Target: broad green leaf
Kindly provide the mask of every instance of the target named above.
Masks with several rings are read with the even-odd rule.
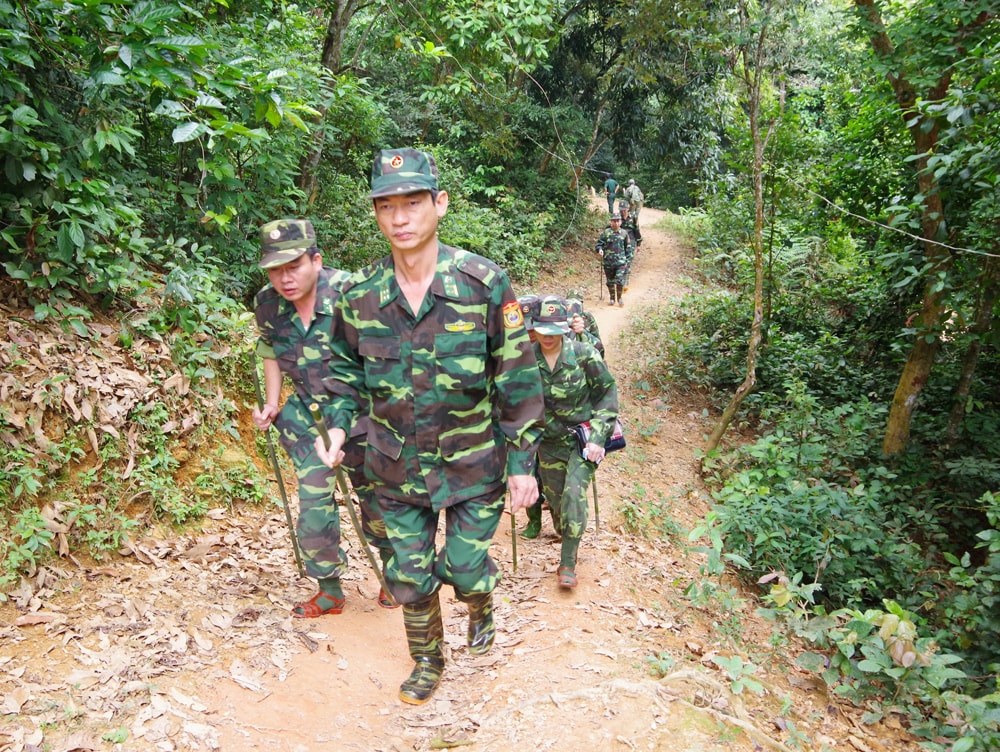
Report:
[[[225,109],[223,102],[213,95],[207,94],[199,94],[194,103],[195,108]]]
[[[6,57],[7,59],[30,68],[34,69],[34,59],[28,51],[17,48],[10,48],[3,50],[2,55]]]
[[[70,223],[69,236],[74,245],[78,248],[83,248],[85,244],[85,236],[82,228],[76,220],[72,220]]]
[[[194,36],[174,36],[154,39],[153,41],[157,46],[181,52],[185,52],[194,47],[198,47],[204,45],[203,41],[200,37]]]
[[[195,122],[188,122],[174,128],[172,135],[173,143],[184,143],[195,139],[208,132],[208,128],[204,124]]]
[[[11,115],[13,121],[16,125],[27,128],[40,124],[37,111],[27,105],[21,105],[15,109]]]
[[[124,85],[128,82],[125,78],[116,72],[108,70],[96,72],[93,77],[94,82],[99,85],[110,86],[115,86]]]
[[[795,664],[807,670],[819,672],[825,669],[826,665],[826,658],[824,655],[812,652],[805,652],[798,655],[795,659]]]

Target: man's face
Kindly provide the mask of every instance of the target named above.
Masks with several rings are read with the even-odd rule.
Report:
[[[414,253],[437,247],[436,233],[439,220],[447,212],[448,198],[446,192],[440,191],[434,200],[430,191],[423,191],[418,193],[380,197],[373,200],[373,204],[376,220],[381,232],[388,239],[393,252]]]
[[[322,258],[319,253],[313,254],[306,252],[294,260],[282,265],[267,270],[269,280],[277,292],[285,299],[294,303],[307,297],[312,294],[316,287],[319,273],[322,267]]]
[[[617,231],[621,226],[621,220],[613,219],[611,220],[610,221],[610,225],[612,229]]]

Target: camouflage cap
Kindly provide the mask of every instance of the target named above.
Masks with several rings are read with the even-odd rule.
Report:
[[[262,256],[258,266],[263,269],[271,269],[293,261],[308,251],[317,247],[315,232],[310,220],[284,219],[269,222],[262,226],[260,232]]]
[[[616,212],[617,213],[613,213],[610,217],[610,221],[622,221],[622,217],[620,213]]]
[[[623,200],[618,203],[619,211],[626,211],[630,209],[630,206],[627,200]]]
[[[381,150],[374,160],[372,168],[370,199],[392,195],[399,195],[425,191],[436,191],[438,187],[438,173],[434,157],[429,153],[410,148]]]
[[[537,313],[534,318],[534,331],[538,334],[545,336],[557,336],[569,333],[569,320],[571,316],[565,300],[561,296],[549,294],[541,297],[538,303]]]
[[[571,317],[574,316],[583,316],[583,306],[582,301],[576,298],[567,298],[566,301],[567,309]]]
[[[525,328],[530,331],[533,329],[533,323],[534,317],[537,313],[537,306],[541,296],[533,294],[528,294],[517,297],[517,301],[521,307]]]

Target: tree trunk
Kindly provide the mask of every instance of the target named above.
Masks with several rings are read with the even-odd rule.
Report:
[[[919,114],[915,107],[918,98],[915,86],[900,70],[900,64],[890,65],[886,77],[894,92],[901,115],[913,139],[916,162],[918,190],[923,199],[921,223],[925,259],[928,267],[915,339],[897,385],[891,405],[882,447],[884,455],[894,455],[904,450],[909,438],[912,417],[922,391],[928,382],[939,343],[945,287],[943,280],[952,264],[951,252],[935,241],[941,240],[945,215],[938,184],[933,172],[927,169],[927,157],[936,151],[938,140],[938,123]],[[895,51],[874,0],[854,0],[856,5],[869,27],[870,42],[877,57],[887,63],[892,63]],[[925,100],[936,101],[942,99],[950,85],[950,72],[946,72],[922,95]]]
[[[341,63],[344,37],[348,26],[359,5],[359,0],[337,0],[332,7],[321,57],[321,65],[333,74],[337,74],[341,69]],[[322,126],[328,107],[323,104],[318,110],[318,115],[311,120],[310,146],[300,161],[296,185],[307,195],[307,203],[311,206],[315,195],[318,169],[323,156],[325,132]]]
[[[754,230],[752,240],[755,273],[753,301],[753,314],[748,342],[745,379],[735,392],[709,437],[706,446],[706,453],[716,449],[746,395],[752,391],[756,384],[756,366],[759,349],[762,340],[764,263],[763,242],[764,209],[763,188],[763,169],[765,146],[774,124],[766,135],[762,135],[760,119],[760,100],[761,80],[764,75],[763,58],[767,28],[765,23],[759,31],[754,49],[744,48],[740,51],[743,62],[743,80],[748,96],[748,116],[753,148],[752,183],[754,202]]]
[[[964,418],[968,399],[981,352],[983,339],[991,330],[994,322],[993,310],[1000,296],[1000,259],[994,256],[986,259],[981,277],[982,281],[974,322],[970,330],[972,338],[964,356],[960,378],[954,392],[952,407],[945,435],[947,446],[952,445],[957,438],[959,429]]]

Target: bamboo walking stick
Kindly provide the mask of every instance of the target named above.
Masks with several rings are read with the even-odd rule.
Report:
[[[600,533],[600,519],[599,514],[598,493],[596,479],[596,472],[592,481],[593,495],[595,518],[595,533]]]
[[[294,557],[300,577],[306,577],[288,501],[287,495],[280,467],[277,458],[269,427],[265,432],[265,436],[272,467],[274,471],[291,540]],[[258,410],[262,411],[264,405],[260,379],[255,361],[253,365],[253,372]]]
[[[336,469],[336,480],[344,499],[344,504],[347,508],[351,522],[363,550],[384,594],[392,597],[380,567],[375,560],[358,518],[357,513],[351,500],[342,468],[339,465]],[[313,403],[309,408],[318,431],[323,440],[325,448],[330,449],[330,437],[317,404]]]
[[[517,543],[517,535],[515,513],[511,507],[509,514],[510,514],[512,553],[513,572],[516,573],[518,564]]]

